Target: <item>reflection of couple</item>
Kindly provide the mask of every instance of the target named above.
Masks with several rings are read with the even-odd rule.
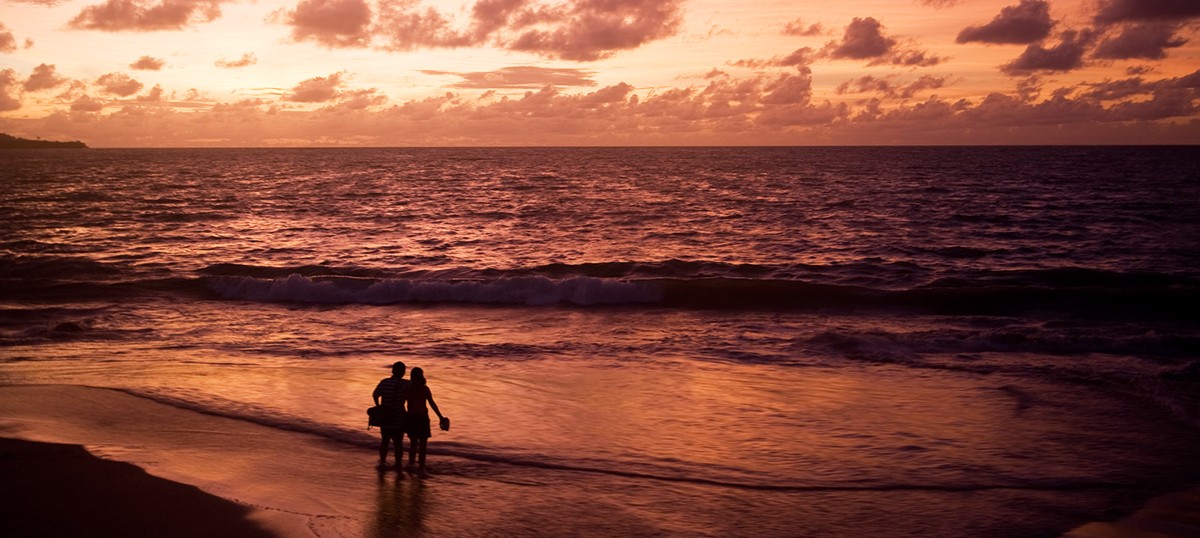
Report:
[[[382,405],[391,409],[391,420],[381,426],[381,441],[379,451],[379,469],[385,468],[389,442],[394,442],[395,462],[398,467],[402,459],[402,440],[405,433],[409,435],[410,445],[407,470],[426,477],[426,455],[427,441],[431,434],[430,420],[426,406],[426,401],[440,419],[443,429],[448,429],[448,420],[441,413],[433,399],[422,369],[418,367],[412,369],[410,381],[403,378],[407,366],[402,362],[397,362],[392,365],[392,376],[381,380],[373,392],[373,398],[376,405]],[[414,469],[415,459],[420,468]]]

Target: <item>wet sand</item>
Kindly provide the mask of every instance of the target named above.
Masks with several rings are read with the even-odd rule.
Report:
[[[11,537],[60,536],[132,537],[139,536],[211,537],[218,536],[237,538],[269,537],[274,535],[246,517],[253,511],[248,507],[203,492],[195,487],[154,477],[134,465],[97,458],[78,445],[55,444],[0,438],[0,511],[0,534]]]
[[[376,472],[373,449],[173,407],[118,391],[75,386],[0,386],[0,436],[11,438],[0,443],[0,535],[9,536],[429,536],[509,535],[514,536],[608,535],[637,536],[863,536],[985,536],[999,529],[1022,536],[1052,535],[1076,527],[1068,536],[1079,538],[1134,536],[1193,536],[1200,513],[1200,496],[1169,497],[1120,522],[1083,524],[1090,520],[1117,519],[1137,509],[1136,493],[1119,489],[1108,493],[1136,504],[1108,514],[1110,494],[1103,494],[1081,510],[1076,499],[1088,491],[1062,492],[1005,489],[958,492],[911,489],[772,492],[601,473],[519,467],[438,454],[430,456],[434,477],[426,481],[392,471]],[[1034,513],[1044,504],[1069,510],[1068,523],[1053,533],[1011,517],[1015,512],[994,513],[989,508],[1014,502]],[[932,522],[930,506],[954,506],[958,513],[990,515]],[[810,514],[835,510],[838,517],[821,520]]]

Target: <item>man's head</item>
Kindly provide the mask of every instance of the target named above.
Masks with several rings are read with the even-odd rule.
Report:
[[[403,377],[405,373],[406,369],[406,364],[400,361],[396,361],[398,362],[393,363],[391,368],[393,376],[399,377]]]

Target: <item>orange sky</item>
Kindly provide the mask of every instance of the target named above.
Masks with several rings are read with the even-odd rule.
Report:
[[[702,145],[1200,143],[1200,2],[1194,0],[886,0],[836,2],[701,0],[0,0],[0,132],[29,137],[83,140],[93,147],[220,146]]]

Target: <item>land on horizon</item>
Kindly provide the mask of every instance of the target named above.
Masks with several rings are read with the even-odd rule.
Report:
[[[17,137],[0,132],[0,149],[35,149],[50,148],[73,149],[80,149],[89,148],[86,144],[80,141],[52,141],[36,139],[28,139]]]

